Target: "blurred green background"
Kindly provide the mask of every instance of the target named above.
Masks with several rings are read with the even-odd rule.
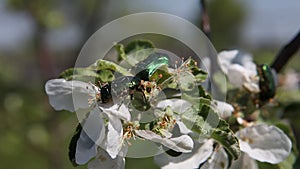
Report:
[[[77,124],[76,115],[65,111],[55,112],[48,103],[48,98],[44,90],[44,84],[49,79],[57,77],[62,70],[73,66],[84,42],[98,29],[110,21],[127,14],[146,11],[171,13],[186,19],[200,27],[201,19],[201,10],[200,1],[196,0],[183,1],[179,0],[150,1],[130,0],[90,0],[86,1],[56,0],[0,0],[0,134],[0,169],[14,168],[31,169],[69,169],[73,167],[68,160],[68,143]],[[258,0],[248,1],[227,0],[223,1],[211,0],[208,4],[207,9],[209,13],[211,28],[211,40],[217,51],[236,48],[252,53],[257,63],[271,63],[279,50],[286,43],[299,31],[300,1],[291,1],[267,0],[262,2]],[[278,96],[285,106],[291,105],[288,109],[287,115],[282,116],[292,122],[299,141],[300,108],[299,83],[300,57],[298,52],[284,70],[280,78],[281,85]],[[147,159],[130,159],[126,164],[128,168],[141,168],[146,169],[154,168],[151,157]],[[289,79],[284,75],[292,72],[296,75],[291,79],[299,82],[289,86],[284,79]]]

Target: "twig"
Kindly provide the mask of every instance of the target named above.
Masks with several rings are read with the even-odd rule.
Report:
[[[287,44],[280,50],[276,57],[276,58],[272,64],[271,63],[271,68],[275,69],[277,73],[281,71],[284,66],[285,66],[295,53],[299,50],[300,46],[300,30],[297,35]]]
[[[210,40],[211,38],[211,32],[209,18],[206,8],[206,4],[205,0],[200,0],[201,6],[201,28],[205,34]]]

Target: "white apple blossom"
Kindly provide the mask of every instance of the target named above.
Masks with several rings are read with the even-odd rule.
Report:
[[[90,113],[87,119],[83,120],[85,121],[81,123],[83,129],[80,134],[80,136],[77,142],[75,157],[75,160],[76,164],[84,164],[86,163],[97,154],[97,148],[99,144],[101,144],[105,137],[105,127],[102,118],[99,118],[100,112],[97,108],[94,108]]]
[[[276,164],[286,159],[289,155],[291,151],[292,145],[291,140],[285,134],[283,131],[276,127],[271,125],[271,126],[264,124],[258,124],[239,130],[236,134],[239,140],[241,151],[246,153],[250,157],[258,161],[265,162],[273,164]]]
[[[286,73],[284,77],[283,84],[283,89],[289,91],[295,91],[299,90],[300,81],[300,77],[299,73],[298,73],[294,70],[293,69],[289,69]]]
[[[240,144],[240,148],[242,152],[241,156],[235,161],[234,160],[230,169],[239,169],[243,168],[252,169],[258,169],[258,166],[256,160],[261,162],[265,162],[273,164],[277,164],[281,162],[286,159],[289,155],[291,151],[292,145],[290,139],[277,127],[264,124],[259,124],[257,125],[253,125],[240,130],[236,132]],[[216,157],[212,156],[210,161],[216,161],[216,163],[210,163],[210,165],[207,164],[205,168],[218,168],[216,166],[220,160],[220,156]]]
[[[98,148],[98,151],[96,156],[95,159],[89,162],[87,168],[90,169],[102,169],[100,168],[107,169],[124,169],[125,167],[125,159],[123,156],[119,156],[119,155],[115,158],[113,159],[106,151],[101,148]]]
[[[187,153],[183,153],[178,156],[173,157],[165,153],[160,154],[154,157],[155,163],[160,167],[163,169],[175,169],[173,168],[180,169],[194,169],[199,167],[199,165],[203,163],[212,155],[213,151],[213,140],[209,139],[205,139],[200,141],[194,140],[194,147],[192,151],[192,152]]]
[[[96,86],[92,84],[79,81],[67,81],[63,79],[54,79],[48,81],[45,86],[51,104],[55,110],[62,110],[75,111],[81,109],[91,109],[86,118],[81,123],[83,129],[77,142],[75,157],[75,164],[84,164],[96,156],[96,159],[88,164],[88,168],[96,168],[102,166],[110,166],[107,168],[124,168],[125,163],[123,158],[126,156],[127,146],[125,140],[129,140],[131,137],[136,138],[146,139],[160,144],[170,149],[180,152],[191,152],[193,148],[193,141],[191,137],[187,135],[190,132],[182,122],[175,123],[177,119],[173,115],[172,111],[161,111],[159,116],[157,132],[149,130],[139,130],[135,123],[131,121],[131,115],[127,107],[123,104],[107,105],[99,103],[100,89]],[[174,125],[178,126],[182,132],[182,134],[174,136],[172,132]]]
[[[232,105],[225,102],[220,101],[216,100],[213,100],[212,103],[212,108],[213,106],[216,110],[216,111],[220,117],[224,119],[229,117],[231,116],[233,111],[234,111],[234,109]]]
[[[117,105],[114,105],[108,108],[99,106],[94,107],[90,113],[88,117],[83,123],[83,130],[77,143],[76,158],[76,164],[83,164],[96,155],[96,149],[99,145],[103,145],[108,153],[112,158],[116,157],[122,148],[123,128],[121,120],[130,121],[130,114],[127,108],[122,104],[121,106]],[[63,110],[74,111],[80,108],[87,108],[91,107],[91,103],[89,103],[89,99],[97,102],[97,96],[100,91],[98,87],[91,84],[79,81],[67,81],[63,79],[54,79],[48,81],[45,86],[48,95],[50,100],[50,104],[54,107],[55,110]],[[100,114],[108,119],[107,127],[104,126],[104,122],[100,116]],[[104,133],[106,133],[106,136],[104,140]],[[74,95],[76,96],[76,99],[73,99]]]
[[[258,86],[259,79],[257,75],[257,72],[255,63],[253,63],[252,58],[250,55],[246,54],[242,54],[242,55],[236,50],[233,50],[229,51],[223,51],[218,54],[218,58],[220,65],[221,69],[226,75],[227,76],[230,83],[238,87],[243,87],[252,92],[257,93],[260,91],[259,88],[259,84]]]
[[[256,161],[250,157],[249,156],[249,155],[245,153],[241,153],[241,155],[237,160],[233,162],[230,168],[231,169],[258,169],[258,165]]]
[[[236,134],[239,140],[242,153],[238,160],[234,161],[229,169],[239,169],[243,168],[252,169],[259,169],[256,161],[265,162],[273,164],[279,163],[287,158],[290,154],[292,145],[290,139],[278,128],[274,126],[270,126],[265,124],[258,124],[260,125],[255,125],[239,130]],[[195,146],[192,153],[184,153],[176,157],[173,157],[165,153],[159,155],[155,157],[155,162],[163,169],[176,168],[181,169],[192,169],[197,168],[201,165],[200,169],[227,169],[229,164],[228,161],[228,156],[222,146],[220,146],[214,149],[212,145],[214,141],[210,140],[206,140],[205,142],[199,143],[195,142]]]
[[[53,79],[48,81],[45,85],[45,88],[46,92],[49,97],[49,101],[52,107],[56,110],[67,110],[73,112],[81,108],[81,109],[85,109],[90,107],[90,106],[87,100],[91,99],[96,98],[97,93],[99,93],[99,91],[98,87],[89,83],[74,80],[70,81],[66,81],[65,79]],[[77,97],[74,100],[73,97]]]
[[[222,146],[216,147],[209,159],[202,165],[201,165],[200,169],[227,169],[229,164],[228,160],[228,156],[225,150]]]
[[[157,125],[151,130],[153,131],[147,130],[135,130],[134,133],[138,136],[143,138],[160,144],[175,151],[182,152],[191,152],[193,148],[193,142],[191,137],[187,135],[191,132],[180,120],[179,116],[172,112],[174,109],[179,110],[184,109],[188,105],[186,101],[181,101],[178,99],[167,100],[169,99],[159,102],[156,108],[159,109],[163,109],[164,111],[159,110],[154,112],[154,115],[158,118]],[[180,132],[176,132],[173,130],[175,126],[179,128]]]

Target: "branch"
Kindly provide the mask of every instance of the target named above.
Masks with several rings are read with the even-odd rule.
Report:
[[[200,0],[201,6],[201,28],[205,34],[210,40],[211,36],[210,38],[211,35],[211,32],[209,18],[206,8],[206,4],[205,0]]]
[[[281,71],[284,66],[285,66],[295,53],[299,50],[300,46],[300,30],[297,35],[287,44],[280,50],[272,64],[271,67],[276,70],[277,73]]]

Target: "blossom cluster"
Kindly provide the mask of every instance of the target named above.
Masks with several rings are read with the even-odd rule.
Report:
[[[289,137],[278,127],[259,121],[258,117],[252,118],[266,103],[272,88],[265,87],[266,81],[274,83],[262,75],[270,72],[259,68],[254,64],[250,55],[242,55],[237,51],[224,51],[219,53],[218,57],[221,69],[231,84],[236,97],[229,99],[228,103],[216,100],[205,90],[205,84],[208,80],[206,71],[202,70],[194,59],[190,58],[177,60],[173,64],[168,54],[156,52],[152,43],[144,40],[130,42],[125,48],[121,43],[115,46],[119,55],[119,60],[127,62],[127,67],[102,59],[98,60],[93,64],[85,68],[71,68],[61,73],[59,78],[50,80],[44,86],[49,97],[49,101],[55,110],[66,110],[77,113],[80,120],[69,147],[69,157],[74,166],[88,163],[87,168],[92,169],[102,168],[113,169],[125,168],[125,160],[128,153],[136,143],[149,141],[157,145],[158,149],[153,155],[155,164],[164,169],[173,168],[199,168],[203,169],[212,168],[245,168],[254,169],[259,167],[256,161],[278,164],[286,159],[291,153],[292,143]],[[243,106],[248,106],[248,103],[240,102],[245,98],[240,96],[245,96],[250,100],[253,108],[244,111]],[[145,50],[147,45],[146,51],[141,55],[136,55],[137,51]]]

